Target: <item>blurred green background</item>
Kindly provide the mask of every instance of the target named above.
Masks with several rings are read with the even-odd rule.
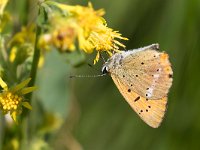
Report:
[[[200,88],[200,10],[200,0],[194,0],[190,1],[186,0],[142,0],[111,0],[107,1],[92,1],[95,8],[103,8],[107,11],[105,17],[109,26],[121,32],[124,36],[129,38],[129,41],[126,43],[127,49],[131,49],[140,47],[154,43],[159,43],[161,50],[165,51],[169,54],[174,73],[174,78],[173,85],[170,91],[169,96],[168,109],[164,121],[158,129],[152,129],[143,122],[130,107],[121,95],[109,76],[100,78],[80,79],[75,79],[75,86],[74,93],[79,104],[80,113],[79,120],[76,125],[74,131],[75,136],[85,149],[94,150],[130,150],[134,149],[145,150],[153,150],[200,149]],[[87,67],[82,67],[83,70],[78,69],[79,74],[92,74],[92,69],[89,68],[85,71]],[[73,1],[73,3],[79,3],[86,4],[86,1]],[[95,68],[101,69],[101,64]]]
[[[105,18],[109,27],[119,31],[124,36],[129,38],[129,41],[125,42],[126,48],[131,49],[141,47],[155,43],[159,43],[161,51],[165,51],[169,54],[174,73],[174,80],[169,95],[168,109],[164,121],[158,129],[154,129],[148,126],[140,119],[123,98],[109,76],[98,78],[83,78],[69,79],[68,74],[92,74],[92,75],[100,73],[102,62],[100,62],[92,68],[85,65],[75,68],[65,62],[65,56],[74,59],[73,54],[62,56],[56,52],[48,53],[45,65],[38,75],[38,84],[40,89],[36,95],[47,111],[56,113],[64,119],[64,123],[56,132],[53,139],[52,149],[67,149],[78,150],[82,148],[86,150],[131,150],[135,149],[144,150],[177,150],[200,149],[200,50],[200,0],[142,0],[111,0],[107,1],[97,0],[92,0],[93,7],[96,9],[104,8],[106,12]],[[88,1],[82,0],[71,0],[67,1],[59,1],[74,4],[87,5]],[[87,63],[91,63],[95,55],[87,55]],[[36,120],[40,117],[35,116]]]

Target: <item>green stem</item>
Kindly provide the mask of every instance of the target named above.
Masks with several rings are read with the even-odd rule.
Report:
[[[41,33],[41,28],[42,27],[38,26],[36,28],[36,37],[35,44],[34,53],[32,65],[30,75],[31,80],[28,85],[28,87],[34,86],[35,84],[36,77],[37,73],[38,66],[40,55],[40,48],[39,50],[38,45],[39,37]],[[32,91],[31,93],[27,95],[27,99],[30,101],[31,101],[32,95]]]
[[[27,13],[23,13],[23,21],[22,19],[23,25],[27,25],[28,21],[29,17],[28,19],[29,15],[30,4],[30,0],[26,0],[24,1],[25,5],[25,9],[24,7],[25,11],[23,11]]]
[[[34,52],[32,64],[30,74],[31,81],[29,82],[28,87],[31,87],[35,85],[35,83],[37,72],[38,66],[40,55],[40,48],[39,50],[38,45],[39,37],[41,33],[41,28],[38,24],[36,27],[36,36],[34,48]],[[32,92],[26,95],[26,99],[30,101],[28,102],[31,102],[32,96]],[[23,117],[24,117],[28,114],[28,110],[24,110],[23,113]],[[40,14],[40,10],[39,8],[38,15],[39,16]]]
[[[3,149],[3,141],[5,137],[5,120],[3,115],[2,114],[1,112],[0,115],[0,150]]]
[[[26,118],[28,117],[24,118],[22,123],[20,127],[21,127],[20,131],[21,131],[22,138],[20,144],[20,149],[22,150],[26,150],[29,144],[28,129],[28,118]]]
[[[36,27],[36,35],[34,47],[34,52],[32,64],[30,74],[31,81],[29,82],[28,87],[31,87],[35,85],[36,76],[37,74],[38,66],[40,55],[40,49],[38,47],[38,43],[41,32],[41,28],[38,24]],[[27,116],[29,111],[28,110],[24,110],[22,115],[23,121],[22,119],[23,123],[23,128],[21,130],[23,138],[22,137],[21,145],[21,149],[26,149],[29,144],[30,136],[29,134],[28,136],[29,130],[29,118],[27,118]],[[30,103],[32,98],[32,93],[30,93],[26,95],[26,99],[28,99]],[[39,9],[38,16],[40,15],[40,11]]]

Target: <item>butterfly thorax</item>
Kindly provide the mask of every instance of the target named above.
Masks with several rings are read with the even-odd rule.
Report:
[[[114,69],[115,70],[120,68],[122,64],[123,57],[122,53],[124,52],[120,53],[117,53],[115,54],[110,58],[106,61],[102,68],[102,72],[103,74],[110,73],[114,73]]]

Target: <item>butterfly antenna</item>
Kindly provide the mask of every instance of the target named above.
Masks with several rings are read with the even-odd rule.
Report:
[[[91,65],[89,62],[87,65],[91,68],[98,72],[100,71],[92,66],[94,65]]]
[[[97,75],[70,75],[69,78],[92,78],[105,76],[107,74],[101,74]]]
[[[87,65],[92,68],[93,68],[93,67],[89,62]]]

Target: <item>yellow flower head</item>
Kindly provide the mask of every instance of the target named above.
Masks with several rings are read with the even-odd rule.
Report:
[[[12,88],[9,89],[7,85],[2,79],[0,76],[0,85],[3,89],[3,91],[4,92],[0,93],[0,111],[1,109],[4,114],[10,113],[11,116],[16,123],[17,121],[17,115],[20,115],[22,111],[22,106],[23,106],[29,109],[32,109],[31,105],[27,102],[25,100],[24,95],[33,91],[37,88],[35,87],[26,87],[25,89],[25,86],[29,83],[31,79],[29,78]]]
[[[91,2],[90,4],[89,2],[88,7],[86,7],[78,5],[74,6],[59,4],[58,5],[60,8],[66,10],[68,13],[69,11],[69,16],[73,18],[77,21],[77,23],[84,31],[86,35],[84,36],[88,36],[87,34],[97,26],[95,25],[99,23],[98,22],[103,20],[102,16],[106,13],[105,12],[103,9],[100,9],[96,11],[93,8]]]
[[[5,7],[8,1],[9,0],[0,0],[0,17],[2,15]]]
[[[8,45],[11,50],[9,56],[10,63],[11,62],[17,62],[19,64],[23,63],[27,58],[33,55],[33,51],[34,47],[33,47],[35,39],[35,32],[34,34],[35,26],[33,25],[28,26],[30,27],[22,27],[21,31],[15,34],[11,40],[9,41]]]
[[[59,48],[59,50],[64,51],[69,51],[67,50],[71,51],[75,50],[75,45],[74,45],[76,33],[74,32],[76,32],[74,28],[69,26],[65,26],[65,28],[61,28],[54,32],[53,34],[52,41],[55,46]]]
[[[26,27],[22,27],[20,32],[17,32],[13,37],[9,43],[9,46],[17,46],[25,43],[29,43],[34,44],[35,40],[35,25],[31,24],[30,26]]]
[[[57,41],[54,37],[54,43],[56,43],[57,47],[61,47],[65,46],[66,49],[65,43],[69,48],[70,43],[74,48],[74,44],[76,37],[78,40],[78,44],[80,49],[87,53],[91,53],[95,50],[97,51],[97,55],[94,61],[95,64],[98,61],[99,57],[99,52],[105,51],[109,53],[111,56],[112,52],[112,51],[119,52],[119,48],[121,47],[125,48],[125,45],[124,45],[117,40],[117,39],[124,40],[128,40],[128,39],[121,36],[121,34],[116,31],[113,31],[113,29],[107,27],[106,21],[102,17],[105,13],[103,9],[98,10],[94,10],[90,2],[87,7],[82,6],[78,5],[74,6],[62,4],[54,3],[52,3],[62,10],[67,12],[67,17],[65,17],[66,21],[65,20],[66,24],[58,30],[56,32]],[[65,25],[65,31],[63,28]]]
[[[54,30],[52,34],[52,43],[61,51],[71,51],[75,50],[75,40],[77,36],[77,25],[74,21],[73,19],[69,19],[57,17],[55,17],[51,19],[53,25],[53,22],[57,22],[57,25],[56,25]]]
[[[60,52],[70,52],[75,50],[75,42],[77,35],[77,25],[74,21],[73,19],[67,19],[58,15],[52,15],[50,21],[51,26],[50,33],[43,34],[40,38],[39,43],[39,47],[46,50],[50,49],[50,45],[57,48]],[[55,23],[56,21],[56,25]]]

